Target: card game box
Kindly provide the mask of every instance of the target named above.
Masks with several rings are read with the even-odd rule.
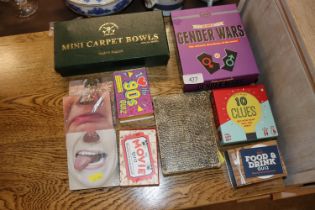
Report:
[[[115,120],[114,113],[115,107],[113,107],[114,103],[112,103],[113,99],[113,81],[106,81],[101,78],[94,79],[74,80],[69,82],[69,96],[63,97],[63,102],[64,122],[65,132],[68,133],[80,132],[97,130],[112,129],[114,128]]]
[[[119,186],[119,179],[118,154],[116,137],[116,133],[114,129],[107,129],[105,130],[83,131],[84,132],[67,133],[66,138],[67,158],[69,182],[70,190],[77,190],[95,188],[106,187]]]
[[[215,112],[217,126],[221,137],[221,142],[223,145],[228,144],[239,143],[258,140],[276,138],[278,133],[264,85],[251,85],[249,86],[244,86],[229,88],[217,89],[212,91],[212,102]]]
[[[288,174],[283,160],[277,145],[277,141],[269,141],[261,143],[249,145],[243,147],[232,149],[227,150],[225,153],[226,162],[229,174],[230,181],[233,187],[239,187],[251,184],[265,181],[278,178],[284,177]]]
[[[60,22],[56,22],[54,26],[54,42],[55,68],[57,72],[64,76],[110,70],[121,68],[140,66],[149,66],[162,65],[166,64],[169,58],[169,51],[163,17],[161,11],[146,12],[119,15],[73,20]]]
[[[146,129],[144,130],[121,130],[119,133],[120,174],[120,186],[125,186],[155,185],[159,185],[159,173],[157,157],[157,140],[156,133],[155,129]]]
[[[125,71],[118,71],[113,73],[114,85],[116,104],[117,117],[121,123],[145,119],[152,118],[154,117],[153,112],[153,108],[151,96],[149,83],[145,67],[144,68]]]
[[[114,91],[113,82],[110,78],[100,77],[94,78],[89,78],[74,80],[69,81],[69,96],[76,96],[79,100],[79,104],[85,105],[85,107],[88,107],[88,104],[92,105],[90,112],[96,112],[102,105],[106,105],[105,110],[112,112],[112,117],[108,113],[105,115],[107,119],[112,118],[113,124],[116,124],[116,111],[114,97]],[[105,103],[102,99],[106,99]]]
[[[71,190],[76,190],[93,188],[119,186],[118,147],[116,137],[116,133],[114,128],[111,98],[113,86],[112,81],[106,81],[101,78],[94,79],[74,80],[69,82],[69,96],[63,97],[64,126],[66,135],[66,142],[68,166],[69,185]]]
[[[193,9],[173,11],[171,15],[175,34],[181,67],[184,86],[184,91],[193,91],[203,89],[210,89],[220,87],[235,85],[246,85],[257,81],[259,75],[259,71],[253,54],[243,25],[238,11],[235,4],[228,5]]]

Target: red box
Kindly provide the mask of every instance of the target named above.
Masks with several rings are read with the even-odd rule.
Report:
[[[221,144],[227,144],[238,143],[266,139],[274,138],[278,136],[277,130],[268,99],[264,85],[252,85],[250,86],[246,86],[231,88],[219,89],[212,91],[213,104],[217,118],[217,124],[221,137]]]

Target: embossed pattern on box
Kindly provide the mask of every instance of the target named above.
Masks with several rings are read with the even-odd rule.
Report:
[[[154,104],[157,128],[162,169],[163,175],[172,174],[211,168],[215,168],[220,166],[218,155],[218,149],[216,141],[217,136],[214,125],[209,92],[201,92],[199,93],[176,94],[172,95],[160,96],[154,98]]]

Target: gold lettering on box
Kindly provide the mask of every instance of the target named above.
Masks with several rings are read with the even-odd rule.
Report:
[[[126,43],[130,43],[132,41],[131,37],[125,37],[126,41]]]
[[[122,43],[123,39],[124,38],[119,37],[121,38],[116,38],[118,39],[120,44]]]
[[[94,43],[93,47],[98,47],[99,46],[98,41],[94,41]]]
[[[79,49],[84,48],[84,46],[83,42],[77,42],[79,43],[74,43],[62,44],[62,51],[64,51],[72,49]]]
[[[92,47],[92,41],[88,41],[86,44],[86,45],[88,48]]]
[[[120,50],[111,50],[111,54],[119,54],[124,52],[124,50],[122,49]]]
[[[70,44],[62,44],[62,51],[69,50],[70,46]]]
[[[107,55],[112,53],[109,51],[101,51],[103,52],[98,52],[98,55],[102,56]]]
[[[106,40],[100,40],[100,46],[106,46],[105,41]]]
[[[159,39],[159,35],[157,34],[139,34],[141,35],[137,35],[122,37],[110,38],[106,39],[94,40],[90,40],[85,42],[67,43],[61,45],[61,47],[62,51],[66,51],[78,49],[87,48],[101,47],[115,45],[132,43],[149,44],[155,43],[160,41]]]

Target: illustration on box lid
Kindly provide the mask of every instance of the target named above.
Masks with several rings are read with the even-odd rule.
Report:
[[[235,4],[222,6],[193,9],[172,12],[172,18],[180,59],[183,76],[184,90],[188,91],[200,89],[219,87],[235,84],[248,84],[257,81],[259,73],[247,36],[238,11]]]
[[[263,139],[268,139],[277,137],[278,133],[265,88],[263,85],[254,85],[250,86],[245,86],[233,88],[216,89],[212,93],[213,104],[216,111],[217,121],[217,126],[219,129],[221,136],[221,143],[224,144],[238,143]]]

